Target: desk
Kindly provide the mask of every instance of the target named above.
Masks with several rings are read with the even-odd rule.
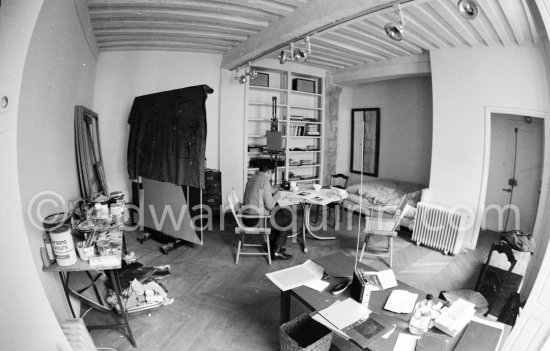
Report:
[[[82,261],[79,257],[74,265],[66,266],[60,266],[55,263],[47,267],[41,269],[46,272],[57,272],[60,276],[64,292],[72,314],[74,319],[76,317],[69,296],[72,294],[78,297],[76,292],[69,287],[69,278],[71,272],[86,271],[93,283],[95,282],[89,273],[91,271],[102,270],[109,275],[112,282],[118,304],[120,308],[122,323],[106,325],[99,325],[87,326],[88,330],[101,329],[115,329],[123,333],[129,340],[134,347],[137,347],[134,337],[128,322],[128,315],[124,304],[121,295],[120,281],[118,271],[121,267],[123,234],[121,229],[114,229],[118,232],[110,236],[111,244],[119,249],[113,250],[112,254],[108,256],[109,260],[104,264],[91,266],[88,261]],[[97,289],[93,284],[94,291],[99,301],[102,302]],[[98,308],[99,305],[93,307]]]
[[[281,315],[281,324],[287,322],[290,318],[290,305],[292,296],[312,311],[323,309],[337,300],[343,300],[350,297],[349,292],[349,288],[343,293],[337,296],[332,295],[330,292],[333,287],[340,282],[353,274],[355,259],[340,252],[312,260],[324,268],[326,273],[330,276],[330,285],[322,292],[318,292],[310,288],[303,286],[290,290],[285,291],[281,291],[281,299],[280,303]],[[383,308],[392,290],[397,289],[402,289],[418,294],[417,302],[425,298],[426,293],[398,280],[398,286],[394,288],[378,291],[371,292],[368,306],[371,311],[383,315],[387,320],[396,325],[396,329],[388,339],[381,338],[374,343],[370,348],[373,350],[388,350],[392,351],[395,344],[400,333],[408,333],[408,323],[410,319],[410,314],[399,314],[384,310]],[[437,334],[449,341],[450,351],[454,348],[460,338],[461,334],[453,338],[434,328],[431,328],[430,333]],[[359,262],[357,267],[372,271],[373,269]],[[509,333],[510,329],[505,327],[503,338]],[[438,299],[434,298],[434,303],[438,303]]]
[[[306,244],[306,234],[310,235],[314,238],[320,240],[334,240],[335,236],[321,236],[312,232],[310,225],[310,217],[312,205],[326,205],[335,202],[341,201],[347,196],[339,196],[331,192],[331,189],[321,189],[317,191],[308,188],[295,191],[279,191],[275,196],[275,198],[282,207],[290,206],[300,204],[303,211],[302,229],[301,231],[290,236],[291,237],[295,237],[301,233],[302,234],[303,250],[304,252],[308,252]],[[307,193],[309,195],[299,195]]]

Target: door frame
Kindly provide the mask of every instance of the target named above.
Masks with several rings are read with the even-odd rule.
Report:
[[[493,113],[503,114],[528,116],[538,118],[542,118],[544,122],[543,133],[543,154],[542,181],[536,217],[533,232],[536,233],[541,230],[542,218],[546,205],[546,201],[548,190],[548,183],[544,181],[550,173],[550,143],[548,142],[550,134],[550,123],[548,113],[542,111],[503,107],[485,106],[484,127],[484,141],[483,158],[481,187],[474,224],[474,235],[472,239],[472,244],[474,248],[477,244],[480,230],[484,215],[491,153],[491,130],[492,126],[491,119]]]

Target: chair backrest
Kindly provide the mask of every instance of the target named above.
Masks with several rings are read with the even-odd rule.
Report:
[[[393,218],[395,221],[394,230],[396,230],[399,226],[401,221],[404,217],[407,211],[406,210],[408,199],[406,195],[404,195],[401,199],[398,205],[394,215]]]
[[[343,174],[339,173],[331,175],[330,184],[330,186],[337,187],[343,189],[347,188],[347,183],[349,179],[349,177]]]
[[[232,191],[228,196],[228,202],[235,220],[236,221],[239,228],[243,228],[244,226],[240,218],[237,214],[237,211],[239,211],[241,206],[240,201],[237,194],[233,188]]]

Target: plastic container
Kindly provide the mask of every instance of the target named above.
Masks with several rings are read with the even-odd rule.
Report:
[[[74,245],[73,237],[71,234],[71,229],[70,225],[66,224],[50,232],[50,236],[52,245],[52,249],[56,260],[59,266],[69,266],[75,264],[77,261],[77,257]]]
[[[413,334],[417,335],[421,335],[427,332],[430,326],[431,319],[432,315],[433,305],[433,297],[431,294],[427,294],[425,299],[416,303],[415,307],[412,314],[409,324],[409,331]]]

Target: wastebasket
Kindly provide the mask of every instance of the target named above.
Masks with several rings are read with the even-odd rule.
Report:
[[[307,314],[303,314],[280,326],[280,351],[329,351],[332,340],[332,331],[320,323],[314,320]]]

